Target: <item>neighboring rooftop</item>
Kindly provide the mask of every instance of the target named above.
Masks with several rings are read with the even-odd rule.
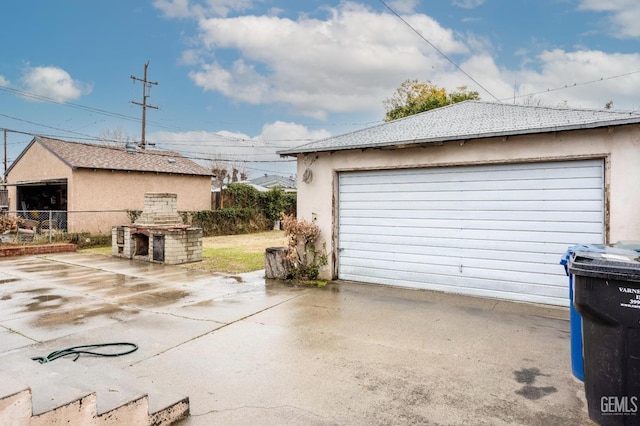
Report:
[[[308,143],[291,149],[284,150],[277,152],[282,156],[306,153],[371,148],[396,147],[407,145],[435,143],[456,140],[462,140],[571,130],[575,130],[640,123],[640,113],[603,110],[589,110],[570,108],[558,108],[477,101],[466,101],[447,106],[338,136]]]
[[[266,188],[271,188],[276,186],[280,186],[283,190],[296,188],[296,180],[291,177],[285,177],[277,175],[270,175],[266,174],[262,176],[255,178],[249,180],[250,183]]]
[[[17,163],[22,155],[35,143],[39,143],[66,164],[73,169],[98,169],[148,172],[211,176],[211,171],[186,158],[175,152],[155,150],[148,150],[137,149],[128,151],[125,147],[109,146],[95,144],[72,142],[36,136],[29,145],[12,165]]]
[[[254,189],[259,192],[266,192],[269,190],[268,189],[262,186],[254,184],[250,181],[248,180],[244,180],[246,181],[239,181],[234,183],[242,184],[250,186]],[[212,185],[212,192],[220,192],[221,190],[222,189],[218,186]],[[227,184],[223,184],[223,189],[227,189]]]

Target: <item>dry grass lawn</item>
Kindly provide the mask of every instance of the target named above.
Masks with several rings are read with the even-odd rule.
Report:
[[[276,246],[287,246],[287,239],[282,231],[270,231],[261,233],[225,236],[207,237],[203,239],[203,261],[182,265],[185,267],[213,272],[234,273],[241,273],[264,269],[264,254],[266,248]]]
[[[263,253],[267,247],[280,246],[287,246],[287,239],[284,235],[284,231],[269,231],[260,233],[223,236],[207,237],[203,238],[203,248],[219,249],[230,248],[239,248],[249,253]]]

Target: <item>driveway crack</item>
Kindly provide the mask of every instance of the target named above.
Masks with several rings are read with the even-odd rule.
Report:
[[[167,348],[159,352],[144,359],[131,363],[130,366],[132,366],[153,358],[191,342],[210,334],[215,333],[227,327],[232,325],[279,306],[304,295],[304,293],[302,293],[289,298],[260,310],[254,312],[250,314],[235,320],[228,323],[222,323],[223,325],[213,330],[210,330],[178,344]]]

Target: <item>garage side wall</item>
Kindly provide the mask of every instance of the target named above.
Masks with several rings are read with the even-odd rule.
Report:
[[[377,170],[397,168],[432,167],[572,160],[577,159],[600,158],[605,159],[605,236],[608,242],[624,240],[640,239],[640,215],[636,214],[640,206],[640,193],[636,188],[640,175],[640,130],[632,126],[545,134],[448,142],[440,146],[386,150],[375,149],[344,151],[328,154],[309,154],[315,161],[300,155],[298,159],[298,217],[309,221],[314,220],[320,226],[329,256],[329,264],[322,272],[323,279],[335,278],[337,271],[334,264],[337,255],[334,251],[336,236],[337,189],[336,181],[339,172],[355,170]],[[314,175],[311,183],[304,183],[301,178],[308,168]]]
[[[194,176],[141,172],[126,172],[103,170],[75,170],[75,185],[69,185],[70,198],[69,211],[70,232],[85,232],[110,234],[112,226],[128,224],[129,220],[124,210],[143,210],[144,193],[177,193],[177,206],[179,211],[205,210],[211,209],[211,180],[209,176]],[[93,213],[72,213],[84,211],[90,211]],[[109,210],[118,212],[100,212]]]

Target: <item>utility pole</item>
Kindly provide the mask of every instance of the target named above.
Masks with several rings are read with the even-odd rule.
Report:
[[[3,129],[4,131],[4,169],[3,180],[6,179],[7,165],[7,129]]]
[[[144,75],[143,79],[138,78],[132,75],[131,78],[135,84],[136,80],[142,82],[143,86],[143,94],[142,103],[132,101],[130,102],[134,104],[142,107],[142,122],[141,137],[140,148],[145,149],[147,144],[145,136],[146,120],[146,108],[158,109],[158,106],[147,105],[147,98],[150,97],[150,90],[153,85],[157,85],[157,82],[152,82],[147,80],[147,71],[149,64],[148,60],[144,67]]]

